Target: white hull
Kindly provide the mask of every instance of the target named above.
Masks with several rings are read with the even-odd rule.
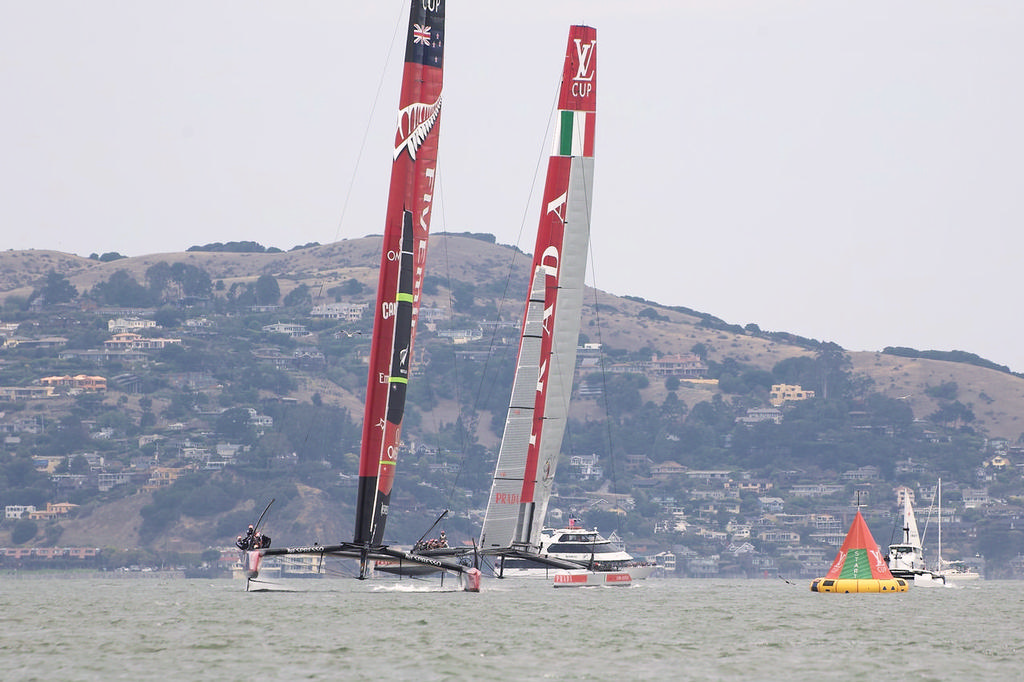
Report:
[[[926,573],[922,573],[911,577],[912,583],[915,587],[940,587],[945,585],[945,580],[940,576],[936,574]]]
[[[554,568],[506,568],[502,576],[503,579],[553,580],[558,574],[573,573],[592,573],[596,575],[625,574],[629,576],[631,581],[643,580],[651,576],[658,567],[654,565],[644,565],[642,566],[632,566],[610,571],[601,571],[593,572],[582,569],[578,572]]]
[[[554,573],[553,580],[553,587],[579,587],[602,586],[628,586],[634,582],[649,577],[656,567],[652,566],[639,566],[620,570],[603,572],[579,571],[561,571]]]

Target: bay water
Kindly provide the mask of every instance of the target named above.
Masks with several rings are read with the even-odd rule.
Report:
[[[857,680],[1024,680],[1024,582],[983,581],[960,587],[911,588],[907,593],[849,595],[811,594],[807,581],[650,579],[627,587],[553,589],[545,580],[485,580],[481,594],[456,592],[454,582],[418,581],[297,580],[281,583],[290,591],[244,592],[243,581],[167,579],[30,579],[0,575],[0,674],[3,680],[323,680],[370,679],[463,680]]]

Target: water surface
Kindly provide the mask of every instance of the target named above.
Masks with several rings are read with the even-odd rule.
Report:
[[[484,679],[589,680],[762,680],[877,679],[896,680],[1017,679],[1024,675],[1024,635],[1020,626],[1024,594],[1023,582],[979,582],[963,588],[914,588],[903,594],[832,595],[811,593],[804,582],[651,579],[630,587],[554,589],[542,581],[486,581],[482,594],[458,593],[431,581],[374,582],[349,579],[291,581],[296,591],[245,593],[239,580],[120,580],[86,579],[30,580],[4,576],[0,578],[1,657],[4,680],[331,680],[352,678],[442,680]]]

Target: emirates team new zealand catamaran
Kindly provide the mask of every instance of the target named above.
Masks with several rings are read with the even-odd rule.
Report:
[[[412,0],[408,27],[398,123],[380,267],[361,447],[354,541],[332,545],[255,549],[244,552],[243,563],[249,582],[258,576],[260,561],[265,556],[314,555],[354,558],[360,561],[360,578],[366,578],[375,559],[460,574],[465,589],[478,592],[480,571],[445,557],[429,557],[386,546],[383,541],[395,472],[419,303],[423,282],[437,158],[443,73],[444,23],[444,0]]]

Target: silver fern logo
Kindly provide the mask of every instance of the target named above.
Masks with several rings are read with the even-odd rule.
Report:
[[[397,160],[403,150],[407,150],[411,158],[415,161],[418,150],[438,120],[441,109],[441,99],[440,97],[432,104],[414,103],[400,110],[398,120],[398,138],[401,140],[394,150],[394,159]]]

